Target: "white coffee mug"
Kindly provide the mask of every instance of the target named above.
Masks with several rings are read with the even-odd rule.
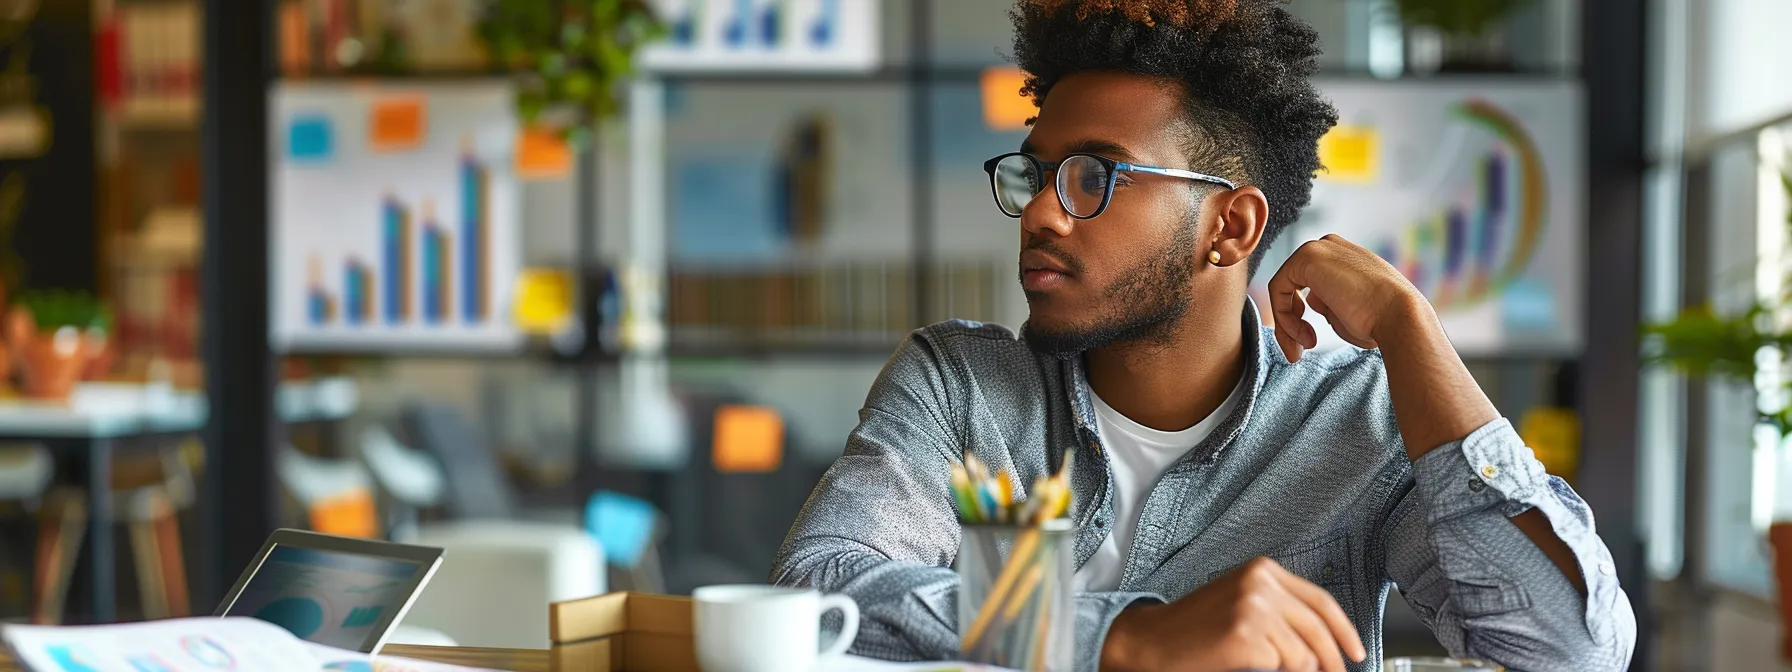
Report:
[[[813,590],[762,585],[719,585],[699,588],[693,592],[695,639],[698,662],[703,672],[804,672],[812,668],[819,658],[843,654],[855,640],[859,624],[859,606],[848,596],[836,594],[823,595]],[[839,609],[845,617],[841,632],[825,651],[819,651],[820,616],[833,609]]]

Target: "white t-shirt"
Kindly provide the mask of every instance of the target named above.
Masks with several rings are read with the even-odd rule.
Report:
[[[1111,532],[1092,556],[1074,575],[1078,591],[1110,591],[1118,589],[1141,511],[1146,499],[1163,474],[1179,459],[1210,435],[1216,426],[1230,415],[1240,396],[1242,379],[1222,404],[1197,424],[1179,431],[1167,432],[1145,427],[1114,410],[1090,389],[1089,394],[1096,411],[1098,432],[1113,475],[1115,519]]]

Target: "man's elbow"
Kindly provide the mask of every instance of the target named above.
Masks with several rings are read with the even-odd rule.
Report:
[[[1629,669],[1637,638],[1636,619],[1628,602],[1621,594],[1612,609],[1596,617],[1596,622],[1577,617],[1573,622],[1581,627],[1567,625],[1521,636],[1510,633],[1483,633],[1479,637],[1471,635],[1470,655],[1502,664],[1511,669],[1536,672],[1623,672]]]

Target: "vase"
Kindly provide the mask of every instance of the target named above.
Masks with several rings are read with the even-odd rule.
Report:
[[[1447,33],[1432,26],[1414,26],[1407,29],[1403,38],[1407,72],[1419,76],[1454,73],[1510,73],[1517,70],[1504,31],[1494,30],[1478,35]]]
[[[1783,660],[1792,662],[1792,521],[1774,523],[1769,527],[1768,537],[1773,550],[1773,569],[1777,598],[1776,602],[1781,624],[1781,655]]]
[[[80,331],[72,327],[63,327],[53,332],[39,332],[24,342],[19,353],[24,392],[29,397],[50,400],[67,400],[88,363]]]

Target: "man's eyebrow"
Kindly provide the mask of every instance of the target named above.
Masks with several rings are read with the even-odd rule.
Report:
[[[1137,160],[1135,156],[1123,146],[1112,141],[1097,139],[1084,139],[1072,143],[1066,149],[1065,153],[1082,153],[1093,154],[1122,161],[1133,162]],[[1019,151],[1028,154],[1037,155],[1039,148],[1028,138],[1020,144]]]
[[[1130,162],[1135,161],[1134,155],[1122,145],[1111,141],[1096,139],[1085,139],[1072,143],[1067,149],[1067,153],[1083,153],[1094,154],[1118,160]]]

